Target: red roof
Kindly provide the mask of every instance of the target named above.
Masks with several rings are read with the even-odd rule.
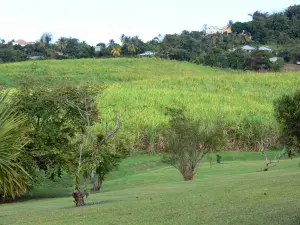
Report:
[[[14,42],[19,43],[24,43],[24,44],[28,42],[24,41],[26,40],[20,39]]]

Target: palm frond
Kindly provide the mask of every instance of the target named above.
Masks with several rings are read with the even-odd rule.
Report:
[[[7,92],[2,96],[0,98],[0,193],[2,197],[13,197],[21,195],[26,192],[26,181],[29,177],[28,173],[19,165],[18,158],[21,150],[28,140],[25,136],[25,130],[22,126],[26,120],[23,116],[19,114],[16,110],[15,104],[9,100],[9,92]]]

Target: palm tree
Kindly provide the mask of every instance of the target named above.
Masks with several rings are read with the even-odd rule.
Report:
[[[25,193],[27,185],[25,181],[29,178],[28,174],[17,161],[21,150],[24,145],[27,141],[27,138],[25,136],[25,131],[22,127],[25,121],[25,118],[16,112],[15,107],[12,103],[8,98],[8,92],[1,97],[0,98],[0,197],[4,198],[9,197],[15,198],[15,196],[19,196]]]
[[[132,53],[132,55],[137,52],[135,51],[137,50],[135,45],[136,44],[132,43],[130,44],[129,45],[127,49],[128,51]]]
[[[115,57],[116,57],[120,56],[121,52],[121,50],[119,46],[118,45],[114,45],[112,48],[111,54]]]
[[[62,52],[64,52],[65,48],[66,50],[67,43],[67,39],[63,37],[62,37],[58,39],[57,44],[58,49]]]

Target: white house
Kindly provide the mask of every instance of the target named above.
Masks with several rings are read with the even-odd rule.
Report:
[[[223,29],[219,27],[215,26],[210,26],[206,28],[206,34],[209,35],[219,33],[223,33]]]
[[[151,56],[155,55],[155,52],[149,51],[147,51],[141,54],[137,54],[140,56]]]
[[[206,35],[216,34],[217,33],[221,33],[221,34],[225,33],[229,34],[232,33],[231,26],[229,25],[227,26],[220,27],[216,26],[211,26],[207,27],[205,31],[206,33]]]

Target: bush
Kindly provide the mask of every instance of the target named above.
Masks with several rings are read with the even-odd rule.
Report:
[[[283,68],[285,63],[284,64],[284,60],[279,58],[276,62],[270,62],[269,65],[268,64],[270,70],[276,72],[280,72],[282,68]]]
[[[217,122],[212,125],[193,120],[185,116],[183,109],[168,108],[166,114],[170,117],[168,129],[164,133],[165,144],[164,155],[164,161],[179,170],[185,181],[193,180],[195,174],[199,163],[207,153],[219,150],[224,146],[226,142],[225,133],[223,127],[223,123]]]
[[[278,57],[282,57],[285,63],[286,62],[290,62],[292,58],[292,54],[291,51],[285,50],[283,50],[278,53]]]
[[[281,137],[281,141],[284,145],[290,149],[293,149],[299,151],[300,149],[300,89],[291,95],[285,95],[280,98],[274,102],[275,115],[278,122],[280,126]]]

